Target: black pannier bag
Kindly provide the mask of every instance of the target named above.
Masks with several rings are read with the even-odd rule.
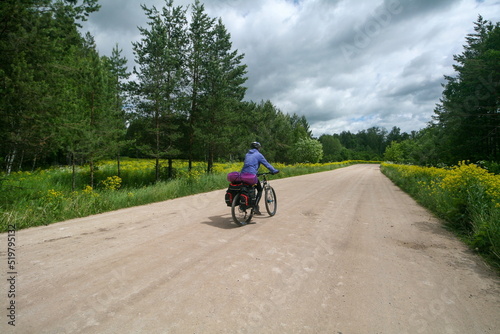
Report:
[[[247,208],[254,205],[255,204],[256,196],[256,192],[254,187],[252,186],[244,185],[241,189],[240,196],[240,203],[243,207]]]
[[[225,201],[227,205],[228,206],[232,206],[232,203],[234,198],[241,190],[243,186],[243,184],[239,183],[240,184],[235,184],[231,183],[228,188],[225,195]]]

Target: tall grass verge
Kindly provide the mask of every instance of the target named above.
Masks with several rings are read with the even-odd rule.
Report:
[[[456,231],[472,248],[476,250],[498,268],[500,268],[500,175],[495,175],[476,165],[460,162],[457,166],[448,169],[440,168],[399,165],[385,163],[381,165],[381,171],[397,185],[438,216],[446,221],[446,225]]]
[[[179,160],[174,161],[174,178],[154,184],[154,164],[153,160],[125,159],[121,164],[120,178],[117,174],[117,169],[114,161],[103,161],[98,164],[98,171],[95,176],[95,188],[88,185],[88,168],[79,167],[75,176],[70,168],[65,167],[55,168],[33,172],[19,172],[0,176],[0,232],[8,231],[8,224],[15,224],[18,229],[50,224],[56,222],[134,206],[142,205],[224,188],[228,185],[226,178],[228,172],[241,170],[242,163],[217,163],[212,174],[205,174],[205,164],[195,163],[191,171],[187,170],[187,162]],[[345,161],[325,164],[298,164],[294,165],[274,164],[281,172],[272,178],[281,178],[330,170],[360,163],[371,163],[366,161]],[[74,178],[77,190],[71,190]],[[224,204],[221,197],[221,202],[213,205]]]

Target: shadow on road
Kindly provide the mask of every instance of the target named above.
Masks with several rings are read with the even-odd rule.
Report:
[[[223,229],[229,229],[238,228],[241,226],[237,226],[233,221],[230,215],[220,215],[222,216],[218,216],[208,217],[209,221],[205,221],[201,223],[204,224],[212,226]],[[256,224],[256,220],[266,219],[272,217],[265,215],[254,215],[251,222],[246,225],[251,225]]]
[[[201,223],[204,224],[212,226],[223,229],[231,229],[240,227],[236,225],[232,220],[231,216],[229,215],[221,215],[223,216],[218,216],[208,217],[209,221],[205,221]]]

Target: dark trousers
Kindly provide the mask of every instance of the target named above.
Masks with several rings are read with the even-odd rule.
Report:
[[[258,206],[260,201],[263,189],[261,183],[259,182],[257,182],[256,186],[257,192],[256,205]]]

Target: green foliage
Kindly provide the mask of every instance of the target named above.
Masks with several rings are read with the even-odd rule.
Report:
[[[97,0],[85,0],[79,4],[75,1],[58,1],[43,0],[39,1],[4,1],[0,7],[0,11],[6,19],[1,21],[0,48],[0,83],[0,117],[5,121],[0,124],[0,155],[6,156],[4,168],[8,172],[30,166],[33,170],[39,162],[47,164],[57,162],[56,156],[69,156],[72,161],[77,159],[91,161],[110,153],[110,142],[114,143],[119,132],[124,133],[125,123],[118,121],[124,117],[117,112],[117,86],[112,82],[110,70],[104,66],[104,61],[97,53],[91,36],[82,37],[78,31],[78,21],[84,21],[90,13],[100,9]],[[92,184],[92,176],[88,182]]]
[[[404,160],[404,152],[402,146],[402,144],[395,141],[392,141],[390,145],[386,148],[386,150],[384,154],[384,159],[385,161],[398,162],[403,162]]]
[[[182,112],[179,108],[184,98],[185,62],[184,56],[188,43],[186,28],[187,21],[184,8],[173,6],[173,0],[168,0],[160,12],[154,7],[141,6],[148,18],[148,28],[138,28],[142,36],[142,40],[133,44],[134,51],[139,68],[134,68],[134,73],[137,77],[137,81],[131,86],[136,100],[135,117],[144,120],[147,141],[142,143],[141,149],[145,150],[145,154],[156,159],[155,180],[160,181],[160,158],[169,157],[176,155],[175,141],[179,136],[177,132],[178,125],[173,121],[177,115]]]
[[[457,160],[469,159],[473,161],[486,160],[500,161],[500,134],[498,130],[500,123],[500,102],[498,98],[500,91],[500,23],[493,24],[479,16],[474,28],[474,33],[467,35],[463,54],[454,55],[456,76],[445,76],[446,82],[441,102],[435,110],[435,119],[441,128],[443,137],[450,144],[441,148],[450,159]]]
[[[263,101],[258,104],[253,102],[247,103],[244,102],[244,109],[235,114],[233,133],[231,142],[232,147],[227,150],[233,157],[244,158],[244,154],[248,151],[249,144],[254,141],[260,142],[263,146],[263,152],[268,160],[289,163],[294,161],[292,156],[293,145],[300,139],[310,139],[311,134],[308,130],[309,126],[306,119],[295,114],[290,115],[286,114],[281,111],[269,101]]]
[[[292,147],[291,153],[292,161],[299,163],[307,163],[305,162],[314,163],[318,163],[322,159],[323,155],[323,149],[322,145],[318,140],[312,139],[299,139]]]
[[[339,161],[346,160],[342,158],[342,153],[343,147],[339,139],[334,137],[335,136],[322,135],[319,140],[323,147],[324,156],[323,161]]]
[[[344,131],[339,134],[329,135],[322,135],[319,139],[323,146],[324,154],[323,161],[339,161],[352,159],[357,160],[369,160],[376,161],[381,160],[387,147],[393,142],[401,142],[408,138],[410,135],[406,133],[402,133],[398,127],[394,127],[389,133],[385,128],[373,127],[366,130],[362,130],[355,134],[348,131]]]
[[[198,139],[204,143],[206,147],[207,165],[207,172],[212,172],[213,165],[216,158],[221,155],[224,151],[230,147],[232,141],[226,136],[221,136],[221,134],[228,133],[237,120],[238,114],[234,113],[235,108],[238,104],[243,99],[246,88],[242,86],[246,79],[246,65],[242,65],[243,55],[239,55],[237,51],[232,51],[232,45],[230,41],[230,36],[220,19],[213,27],[210,35],[210,41],[208,51],[209,57],[206,70],[206,76],[202,86],[205,93],[200,109],[199,122],[197,126],[198,130]]]
[[[187,10],[182,7],[173,7],[173,1],[167,1],[165,6],[160,12],[155,8],[142,7],[150,20],[148,29],[140,28],[143,40],[133,45],[139,67],[135,70],[138,80],[132,86],[137,99],[133,124],[130,129],[132,137],[137,140],[137,148],[142,154],[157,158],[157,181],[159,177],[159,159],[165,157],[174,157],[185,156],[191,161],[199,156],[207,158],[207,172],[211,172],[214,163],[231,145],[230,134],[236,132],[232,129],[237,123],[238,110],[246,89],[242,85],[245,81],[246,65],[241,64],[243,56],[232,50],[230,36],[221,20],[212,19],[205,12],[204,6],[197,1],[193,5],[190,19],[186,17]]]

